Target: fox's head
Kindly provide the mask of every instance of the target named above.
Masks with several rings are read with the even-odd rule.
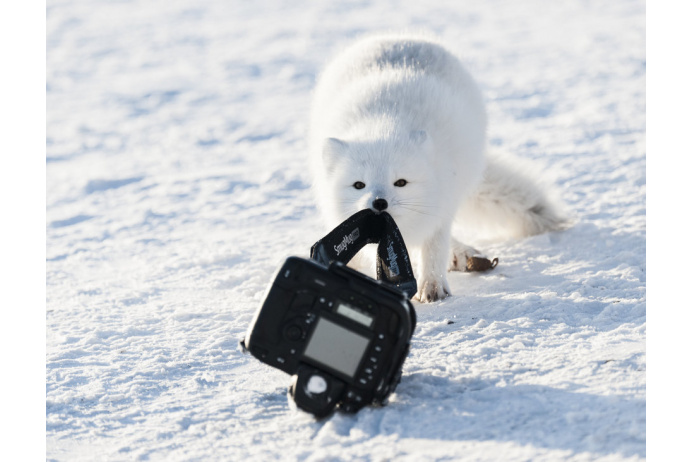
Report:
[[[318,198],[323,204],[324,211],[333,224],[337,224],[358,211],[369,208],[376,212],[387,212],[393,217],[405,236],[414,237],[416,229],[426,230],[431,221],[437,223],[444,207],[441,201],[446,200],[441,193],[440,180],[433,153],[434,143],[424,130],[408,132],[403,136],[378,137],[372,140],[347,140],[332,138],[325,139],[322,148],[322,158],[325,176],[321,182],[325,187],[319,192],[327,196]]]

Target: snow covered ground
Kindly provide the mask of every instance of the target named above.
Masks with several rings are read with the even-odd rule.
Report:
[[[397,1],[311,2],[307,1],[201,2],[186,0],[108,2],[52,0],[47,9],[47,161],[46,445],[49,460],[384,460],[638,460],[645,458],[646,325],[645,204],[645,6],[643,1]],[[238,345],[277,266],[289,255],[304,255],[323,232],[309,187],[305,158],[307,113],[316,76],[330,55],[364,33],[406,28],[437,33],[457,52],[478,81],[488,101],[491,149],[505,149],[543,166],[577,221],[568,231],[510,242],[479,238],[473,243],[501,261],[496,270],[485,274],[452,273],[449,277],[454,296],[436,304],[416,305],[419,321],[401,384],[387,407],[317,421],[289,407],[285,394],[289,377],[240,352]]]

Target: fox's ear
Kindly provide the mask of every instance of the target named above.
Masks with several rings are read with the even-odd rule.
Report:
[[[347,151],[348,145],[347,143],[343,141],[336,138],[328,138],[324,140],[322,154],[324,164],[328,170],[332,170],[337,159],[338,159]]]
[[[410,140],[416,144],[420,145],[424,143],[426,141],[428,137],[427,132],[424,130],[414,130],[410,132]]]

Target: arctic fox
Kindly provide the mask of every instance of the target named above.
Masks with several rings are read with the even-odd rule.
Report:
[[[327,225],[332,228],[357,211],[368,208],[378,212],[387,211],[398,224],[413,261],[418,285],[417,300],[430,303],[451,294],[446,275],[447,270],[464,270],[467,260],[476,250],[452,238],[451,229],[454,219],[465,225],[498,225],[511,235],[518,237],[562,228],[564,220],[543,191],[524,173],[517,170],[512,160],[486,157],[486,114],[481,94],[475,82],[456,57],[436,41],[428,37],[401,35],[367,37],[348,48],[329,64],[320,78],[314,94],[309,137],[310,160],[316,197]]]

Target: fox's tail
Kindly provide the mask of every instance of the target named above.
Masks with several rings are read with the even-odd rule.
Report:
[[[532,167],[524,161],[508,156],[493,155],[488,159],[483,181],[478,188],[476,194],[462,206],[459,213],[463,226],[492,235],[518,238],[568,228],[571,223],[567,216],[566,209],[558,199],[554,197],[549,186],[541,184],[532,174]]]

